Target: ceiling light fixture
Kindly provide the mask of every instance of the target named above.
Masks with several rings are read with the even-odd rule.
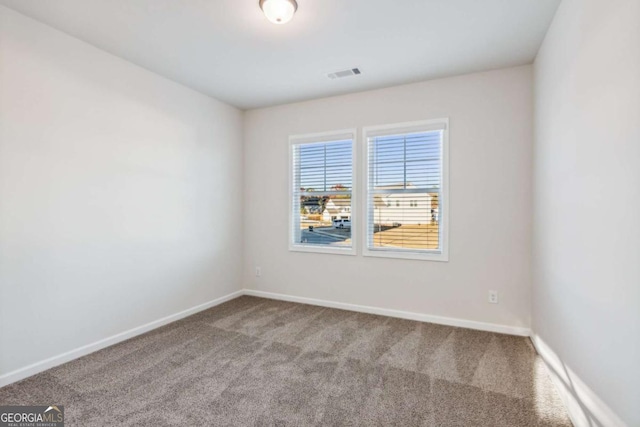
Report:
[[[268,20],[275,24],[285,24],[291,20],[298,7],[296,0],[259,0],[259,4]]]

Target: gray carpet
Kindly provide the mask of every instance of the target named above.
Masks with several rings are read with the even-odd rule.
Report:
[[[6,387],[0,389],[0,405],[17,404],[64,405],[68,426],[253,426],[359,425],[366,426],[571,426],[565,410],[550,381],[546,369],[527,338],[511,336],[245,296]]]

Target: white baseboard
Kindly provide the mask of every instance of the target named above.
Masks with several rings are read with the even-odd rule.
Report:
[[[0,376],[0,387],[16,382],[51,368],[81,357],[139,335],[207,309],[243,295],[244,292],[241,290],[168,316],[120,333],[47,359],[13,371]]]
[[[473,321],[397,310],[374,307],[294,296],[248,289],[244,289],[174,314],[103,339],[35,363],[0,376],[0,387],[5,386],[70,361],[150,331],[157,328],[220,304],[243,295],[248,295],[272,299],[302,303],[320,306],[393,317],[459,327],[522,336],[529,336],[531,331],[527,328]]]
[[[532,332],[531,339],[537,351],[546,364],[552,379],[564,403],[570,417],[575,427],[623,427],[627,426],[608,405],[604,402],[576,375],[538,335]]]
[[[238,297],[244,295],[294,302],[412,320],[521,336],[530,336],[537,351],[548,366],[551,376],[562,398],[575,427],[592,427],[596,426],[617,427],[628,427],[570,368],[565,365],[555,353],[542,339],[527,328],[504,325],[404,311],[367,306],[274,293],[248,289],[244,289],[129,330],[13,371],[0,376],[0,388],[28,377],[155,329]]]
[[[244,289],[244,294],[259,297],[307,304],[359,312],[386,316],[431,323],[472,329],[506,334],[522,336],[530,336],[531,332],[529,328],[519,327],[446,317],[419,313],[360,305],[310,298],[267,292],[249,289]]]

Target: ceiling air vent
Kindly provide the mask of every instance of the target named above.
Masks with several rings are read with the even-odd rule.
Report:
[[[353,68],[351,69],[343,70],[327,74],[330,79],[334,79],[347,77],[361,74],[360,70],[357,68]]]

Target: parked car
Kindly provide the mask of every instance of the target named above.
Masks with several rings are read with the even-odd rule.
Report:
[[[333,221],[333,227],[338,229],[351,228],[351,220],[349,219],[336,219],[334,220]]]

